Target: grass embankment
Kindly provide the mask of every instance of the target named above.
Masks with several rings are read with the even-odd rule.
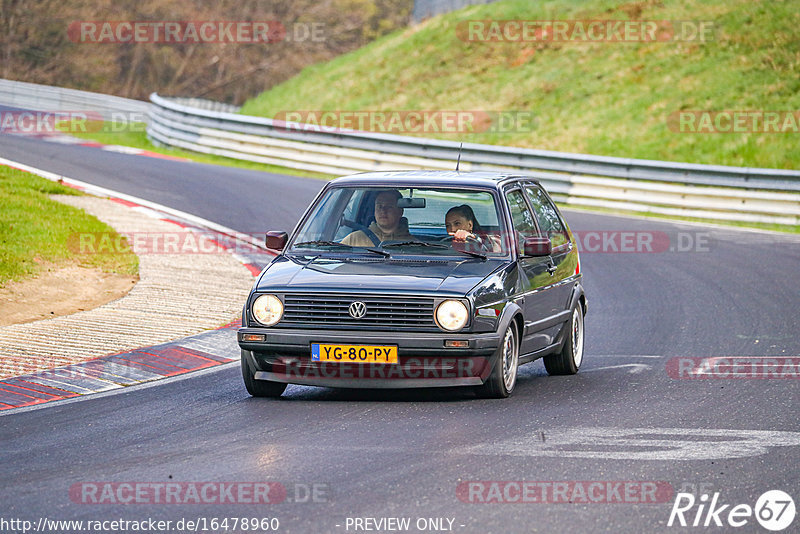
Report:
[[[285,111],[326,110],[509,110],[532,111],[538,120],[532,131],[461,134],[423,133],[427,137],[600,155],[739,166],[800,169],[800,133],[681,133],[668,127],[669,114],[682,110],[754,110],[775,111],[800,110],[800,12],[796,1],[713,0],[626,2],[622,0],[552,1],[508,0],[463,9],[394,33],[360,49],[306,69],[298,75],[245,103],[242,114],[275,117]],[[468,42],[458,36],[459,21],[486,20],[590,20],[713,21],[713,40],[702,42]]]
[[[112,228],[84,211],[49,199],[50,194],[81,195],[78,191],[23,171],[0,166],[0,278],[0,287],[4,287],[7,283],[36,275],[43,264],[67,265],[67,264],[98,268],[106,272],[135,275],[138,271],[138,257],[133,254],[78,254],[70,244],[75,242],[76,235],[82,233],[107,233],[115,241],[117,235]]]

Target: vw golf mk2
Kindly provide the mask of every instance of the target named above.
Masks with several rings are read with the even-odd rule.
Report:
[[[289,237],[285,232],[267,232],[267,246],[280,253],[261,273],[245,304],[238,338],[244,384],[253,396],[280,396],[289,384],[355,388],[398,388],[450,386],[473,386],[480,396],[502,398],[514,391],[519,365],[542,357],[549,374],[576,374],[583,358],[586,304],[577,244],[561,213],[539,183],[524,176],[488,172],[404,171],[360,174],[338,178],[326,184]]]

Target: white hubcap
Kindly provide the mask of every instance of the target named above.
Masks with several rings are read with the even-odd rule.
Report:
[[[573,329],[572,336],[573,360],[576,368],[579,368],[581,364],[583,356],[584,332],[584,318],[579,304],[573,312]]]
[[[516,342],[513,326],[508,328],[505,336],[503,346],[503,377],[506,390],[510,392],[514,387],[516,379],[518,366],[518,348]]]

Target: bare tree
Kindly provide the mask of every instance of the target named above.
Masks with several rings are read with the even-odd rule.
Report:
[[[193,0],[0,0],[0,75],[5,78],[71,87],[145,99],[152,90],[169,95],[199,96],[237,103],[289,78],[307,65],[326,60],[358,47],[407,23],[412,0]],[[112,43],[82,42],[79,35],[68,31],[81,21],[278,21],[287,31],[285,38],[276,42],[260,43],[166,43],[162,42]],[[313,39],[309,27],[322,28],[322,39]]]

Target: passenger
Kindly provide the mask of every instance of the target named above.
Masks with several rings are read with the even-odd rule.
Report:
[[[379,242],[388,241],[414,241],[415,239],[409,232],[407,219],[403,217],[404,209],[397,206],[398,200],[402,198],[402,194],[396,190],[383,190],[376,196],[374,210],[375,221],[370,224],[369,229],[377,238]],[[358,247],[371,247],[376,245],[367,233],[358,229],[341,240],[342,244]]]
[[[478,222],[471,207],[466,204],[451,208],[447,213],[445,219],[446,232],[453,237],[453,243],[466,243],[468,238],[475,239],[485,247],[489,252],[500,252],[501,248],[499,238],[486,232]]]

